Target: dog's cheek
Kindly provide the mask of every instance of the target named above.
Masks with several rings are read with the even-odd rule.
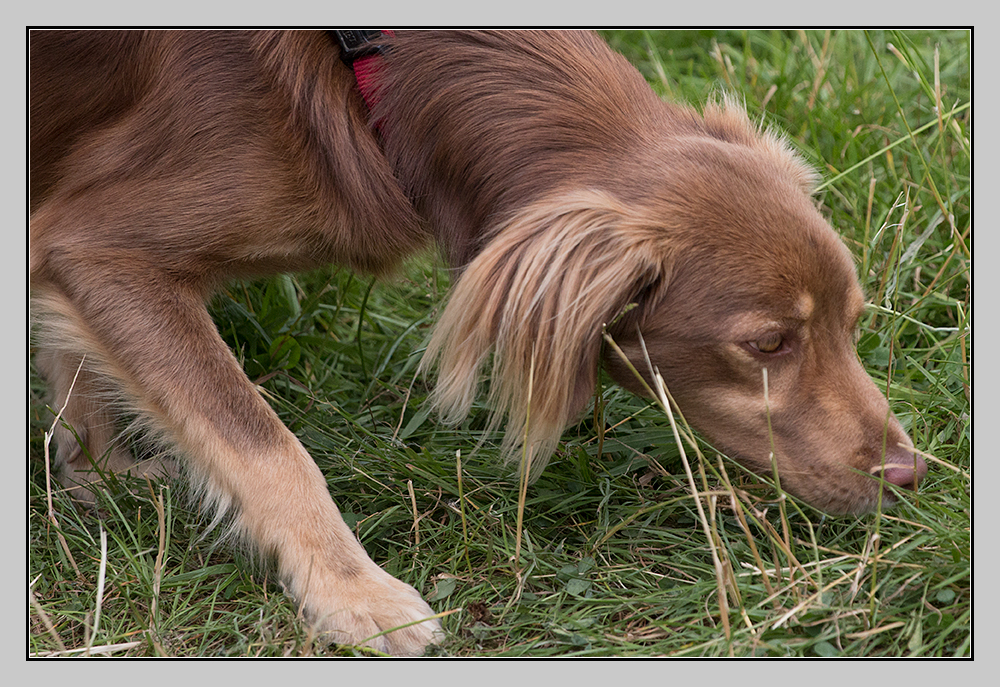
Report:
[[[794,380],[799,371],[795,360],[789,359],[771,365],[768,371],[768,395],[764,393],[764,367],[731,344],[718,344],[699,341],[682,342],[672,341],[671,355],[661,361],[660,369],[671,393],[688,422],[702,433],[714,447],[738,461],[750,470],[767,475],[772,473],[771,453],[783,443],[784,427],[807,427],[811,424],[803,421],[803,408],[810,405],[810,400],[796,397]]]
[[[839,384],[821,384],[809,379],[807,374],[788,389],[781,389],[770,397],[769,424],[766,445],[757,449],[759,455],[768,455],[769,446],[773,446],[780,476],[782,489],[829,513],[861,512],[868,509],[876,496],[877,484],[865,474],[877,463],[882,444],[884,423],[888,410],[874,385],[860,367],[848,375],[849,363],[839,369],[845,372]],[[770,464],[764,472],[770,474]]]
[[[644,340],[649,363],[637,338],[620,333],[619,346],[636,370],[642,374],[643,381],[638,380],[635,374],[613,350],[605,352],[605,366],[611,376],[619,385],[640,396],[650,397],[646,386],[653,387],[650,365],[661,374],[668,391],[678,405],[686,420],[717,443],[733,449],[752,438],[755,445],[763,442],[766,426],[766,409],[758,369],[746,369],[746,361],[727,353],[726,346],[705,339],[666,335],[653,330]]]

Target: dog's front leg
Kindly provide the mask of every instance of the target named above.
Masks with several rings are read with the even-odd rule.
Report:
[[[91,255],[87,261],[66,260],[48,281],[39,274],[32,287],[61,299],[79,331],[85,331],[89,357],[120,384],[129,400],[177,445],[197,485],[222,508],[231,511],[239,531],[266,556],[275,557],[282,580],[316,628],[337,643],[367,645],[390,654],[417,655],[440,636],[440,626],[432,612],[413,588],[393,578],[371,561],[342,518],[327,489],[325,479],[304,448],[261,397],[218,334],[198,290],[137,256],[111,261],[96,261]]]

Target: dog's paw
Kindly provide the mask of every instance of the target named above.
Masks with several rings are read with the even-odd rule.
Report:
[[[59,468],[58,479],[72,499],[82,506],[88,508],[93,507],[97,499],[97,491],[102,488],[104,478],[111,478],[117,476],[148,477],[153,480],[170,480],[178,477],[180,473],[179,467],[174,459],[168,456],[158,456],[137,461],[128,450],[115,446],[103,454],[97,465],[88,458],[88,454],[79,447],[66,458],[56,460]]]
[[[304,610],[320,639],[343,645],[365,646],[387,654],[402,656],[420,656],[429,645],[443,642],[444,634],[438,619],[432,617],[434,612],[413,587],[396,579],[372,563],[348,579],[341,579],[324,593],[319,590],[307,592]]]

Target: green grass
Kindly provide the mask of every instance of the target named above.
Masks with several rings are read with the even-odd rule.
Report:
[[[608,32],[607,39],[639,68],[659,94],[699,105],[724,88],[742,95],[751,114],[783,130],[823,175],[822,210],[854,250],[872,304],[863,324],[859,353],[932,468],[919,493],[894,511],[857,518],[829,518],[790,498],[779,508],[772,487],[700,443],[701,459],[688,450],[711,536],[706,537],[667,418],[659,408],[609,385],[604,389],[606,430],[600,454],[592,416],[567,431],[556,458],[527,493],[518,532],[518,479],[497,460],[497,436],[483,437],[488,413],[480,405],[459,428],[443,426],[427,411],[428,382],[414,376],[421,349],[447,292],[447,274],[430,256],[413,260],[396,279],[380,284],[338,269],[232,287],[214,303],[214,316],[248,372],[321,466],[337,503],[375,561],[420,590],[437,611],[457,610],[443,620],[449,639],[438,654],[502,656],[970,656],[971,638],[971,36],[966,32]],[[113,655],[227,656],[352,655],[351,649],[315,646],[274,579],[204,532],[204,521],[179,485],[113,484],[95,513],[78,513],[58,490],[52,496],[57,529],[47,515],[44,464],[35,459],[30,466],[28,653],[36,655],[114,645]],[[42,383],[32,376],[29,450],[40,458],[52,413],[44,406]]]

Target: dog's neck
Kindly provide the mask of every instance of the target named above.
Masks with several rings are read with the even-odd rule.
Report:
[[[491,231],[510,219],[517,209],[568,187],[587,188],[596,183],[607,184],[607,169],[617,170],[610,191],[628,201],[635,187],[628,180],[640,177],[651,147],[648,132],[661,130],[663,104],[650,89],[642,76],[598,37],[588,33],[498,32],[448,32],[401,32],[387,42],[380,60],[376,97],[369,113],[386,159],[402,189],[446,253],[450,266],[462,269],[484,248]]]

